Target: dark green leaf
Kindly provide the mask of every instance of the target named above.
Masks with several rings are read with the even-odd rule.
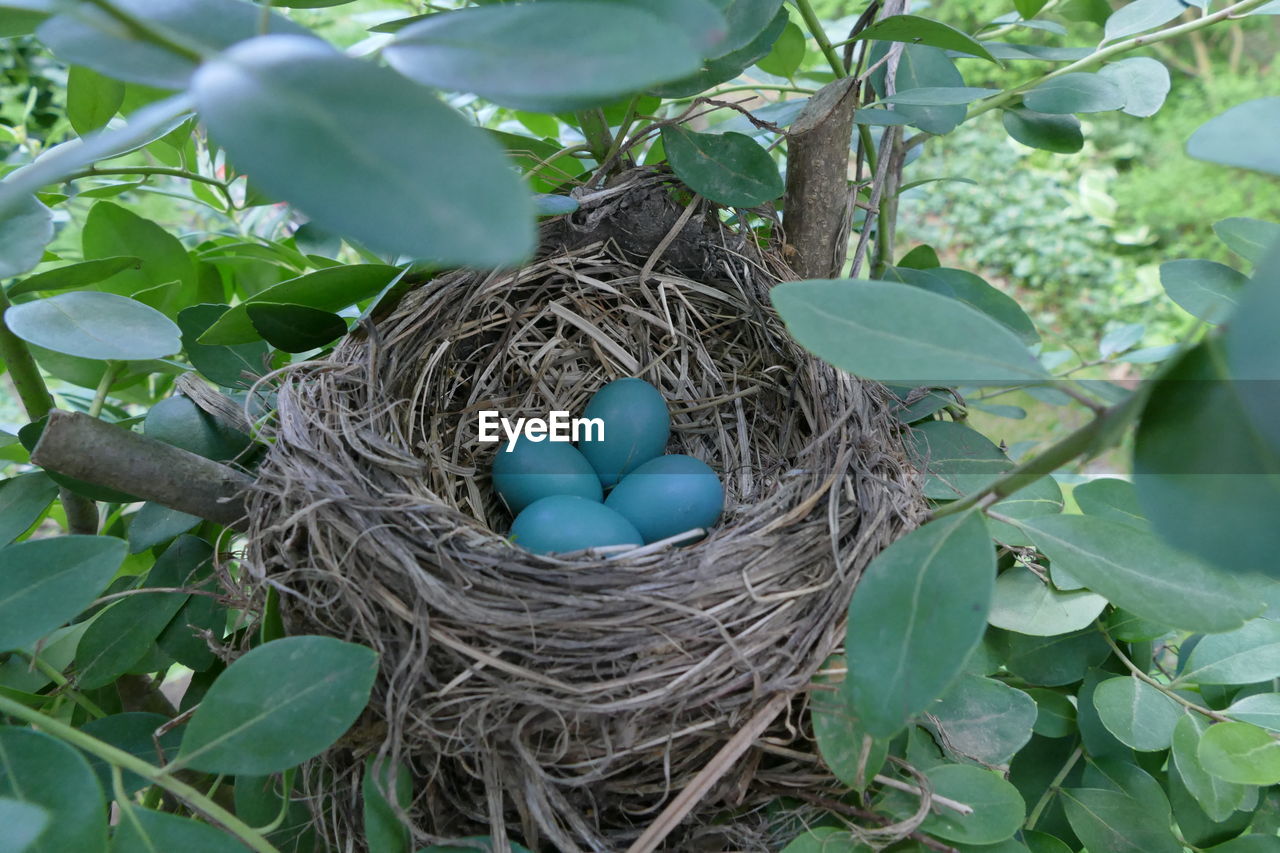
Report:
[[[804,33],[795,23],[788,22],[768,55],[757,62],[758,66],[767,73],[782,77],[791,77],[796,73],[804,59],[807,45]]]
[[[489,131],[506,151],[509,158],[514,161],[535,192],[554,192],[584,172],[584,161],[563,152],[563,146],[557,141],[542,140],[500,131]]]
[[[140,712],[126,712],[92,720],[80,727],[84,733],[129,753],[151,764],[155,764],[159,761],[153,735],[161,727],[171,722],[170,718],[158,713]],[[112,775],[111,764],[89,753],[87,757],[104,790],[112,790]],[[182,732],[181,726],[169,730],[159,738],[167,759],[173,758],[177,751]],[[122,782],[126,793],[133,793],[150,784],[147,780],[127,770],[122,773]]]
[[[1182,14],[1187,6],[1180,0],[1132,0],[1113,13],[1107,18],[1104,30],[1104,42],[1111,41],[1152,29],[1170,21]]]
[[[1202,734],[1196,756],[1204,770],[1217,778],[1243,785],[1273,785],[1280,782],[1280,741],[1264,729],[1244,722],[1215,723]]]
[[[1199,762],[1198,753],[1199,741],[1210,723],[1197,714],[1188,713],[1181,716],[1175,728],[1172,740],[1171,763],[1185,786],[1209,818],[1216,822],[1226,821],[1232,813],[1243,806],[1247,791],[1245,786],[1221,780],[1205,771]]]
[[[1070,154],[1080,151],[1083,146],[1083,136],[1079,120],[1072,115],[1048,115],[1019,107],[1003,110],[1002,115],[1003,126],[1013,139],[1027,146],[1056,153]]]
[[[1233,702],[1224,713],[1243,722],[1247,722],[1280,733],[1280,693],[1263,693],[1250,695]]]
[[[300,353],[327,345],[347,332],[346,322],[337,314],[303,305],[255,301],[245,304],[249,319],[257,333],[271,345],[285,352]]]
[[[392,793],[395,802],[401,810],[408,810],[412,800],[413,781],[408,767],[403,764],[393,764],[388,761],[378,762],[377,756],[371,755],[366,761],[361,787],[363,802],[363,816],[366,842],[370,853],[409,853],[411,837],[409,828],[402,822],[388,797]]]
[[[111,853],[157,853],[161,851],[189,851],[201,853],[243,853],[244,845],[225,831],[193,819],[134,806],[122,815],[112,841]]]
[[[696,72],[702,59],[689,36],[676,24],[630,4],[543,1],[538,3],[472,8],[432,15],[399,31],[382,53],[392,67],[419,83],[447,90],[473,92],[493,102],[518,109],[548,112],[602,105],[627,94]]]
[[[1266,467],[1250,473],[1263,474],[1275,488],[1280,489],[1280,381],[1280,340],[1273,334],[1274,324],[1269,321],[1280,315],[1280,244],[1276,244],[1267,258],[1259,262],[1254,276],[1242,294],[1239,309],[1227,332],[1226,349],[1230,375],[1236,380],[1233,387],[1239,390],[1239,401],[1248,420],[1248,425],[1268,447],[1257,450],[1259,456],[1270,457]]]
[[[1034,518],[1022,522],[1040,549],[1053,563],[1111,602],[1145,618],[1178,628],[1210,632],[1232,630],[1263,610],[1259,594],[1250,594],[1235,578],[1159,542],[1151,535],[1127,525],[1091,516],[1055,515]]]
[[[1207,161],[1280,175],[1280,146],[1275,146],[1272,132],[1280,123],[1280,97],[1269,97],[1254,100],[1238,105],[1215,117],[1199,127],[1188,140],[1187,151],[1190,156]]]
[[[125,87],[120,81],[104,76],[89,68],[74,64],[68,71],[67,86],[67,116],[74,130],[82,136],[104,127],[120,108],[123,102]]]
[[[197,595],[190,597],[157,639],[158,647],[179,663],[197,672],[206,672],[217,660],[203,636],[203,632],[212,632],[215,637],[222,637],[227,619],[227,612],[213,597]]]
[[[977,845],[995,844],[1013,836],[1026,816],[1025,804],[1017,789],[996,772],[969,765],[944,764],[930,769],[925,773],[935,793],[966,803],[973,808],[973,814],[961,815],[942,806],[925,818],[919,829],[929,835],[949,841]]]
[[[1098,630],[1087,629],[1072,634],[1049,637],[1036,637],[1010,632],[1000,632],[1005,650],[1005,664],[1009,671],[1030,683],[1045,686],[1061,686],[1081,680],[1090,668],[1103,662],[1110,654],[1110,649]]]
[[[139,257],[141,264],[128,265],[115,275],[98,283],[94,288],[121,295],[132,295],[140,291],[176,281],[187,287],[195,283],[195,268],[190,257],[181,243],[157,224],[113,203],[100,202],[91,209],[82,233],[84,256],[88,259],[110,258],[123,254]],[[184,304],[185,291],[181,287],[158,307],[165,313],[173,317]]]
[[[75,749],[44,733],[10,726],[0,728],[0,796],[43,809],[49,815],[48,823],[32,846],[25,848],[26,853],[106,853],[107,810],[101,787],[86,761]],[[0,835],[5,835],[9,828],[6,824]]]
[[[869,26],[856,36],[856,40],[871,40],[905,42],[911,45],[926,45],[967,54],[999,63],[982,44],[968,35],[950,26],[934,20],[906,13],[884,18]]]
[[[1229,317],[1236,307],[1247,280],[1244,275],[1232,268],[1220,263],[1206,260],[1185,259],[1166,262],[1160,265],[1160,277],[1162,286],[1173,301],[1193,316],[1211,323],[1221,323]]]
[[[125,542],[108,537],[74,535],[21,542],[0,549],[0,651],[20,648],[39,639],[75,616],[92,602],[111,579],[125,558]]]
[[[1046,81],[1025,94],[1023,100],[1027,108],[1036,112],[1051,114],[1084,113],[1101,112],[1121,109],[1125,104],[1124,94],[1118,86],[1099,74],[1091,72],[1072,72]]]
[[[849,684],[846,677],[832,674],[828,671],[847,668],[845,656],[833,656],[826,661],[822,670],[814,678],[815,689],[810,692],[810,710],[814,734],[821,757],[833,774],[846,785],[856,790],[865,790],[886,761],[888,741],[872,739],[854,716],[848,694]]]
[[[964,79],[944,50],[926,45],[907,44],[903,47],[895,79],[895,93],[904,93],[917,88],[952,87],[964,87]],[[896,107],[894,111],[907,116],[914,127],[939,135],[948,133],[964,120],[966,109],[963,105],[943,106],[913,106],[904,104]],[[871,81],[878,97],[884,97],[887,93],[884,67],[882,63],[879,70],[871,75]],[[869,59],[872,64],[880,63],[890,46],[883,41],[872,45]]]
[[[993,318],[1012,331],[1028,345],[1035,345],[1040,339],[1032,321],[1014,299],[991,285],[978,276],[965,270],[940,267],[926,270],[904,269],[893,270],[895,276],[912,285],[960,300]]]
[[[1207,849],[1205,853],[1280,853],[1280,837],[1273,835],[1251,834],[1236,838],[1219,845]],[[1279,6],[1273,14],[1280,14]]]
[[[113,294],[75,290],[9,308],[4,315],[5,322],[17,336],[27,341],[56,351],[86,358],[113,360],[134,360],[158,358],[177,352],[181,347],[178,327],[160,312],[140,302]]]
[[[131,269],[139,270],[142,262],[140,258],[129,256],[118,256],[80,262],[49,270],[29,276],[13,285],[7,292],[10,297],[32,292],[51,291],[83,288],[110,278],[120,272]]]
[[[1103,725],[1120,741],[1135,750],[1151,752],[1167,749],[1171,744],[1174,728],[1185,712],[1182,706],[1156,688],[1131,675],[1108,679],[1098,684],[1093,696],[1093,701]]]
[[[1089,849],[1114,853],[1182,853],[1182,848],[1173,835],[1166,818],[1149,810],[1128,794],[1112,790],[1079,788],[1062,790],[1063,802],[1071,827]]]
[[[367,703],[377,668],[377,654],[368,648],[326,637],[301,636],[279,639],[255,648],[234,662],[210,687],[188,727],[177,763],[207,772],[258,775],[281,771],[321,753],[350,727]]]
[[[90,68],[117,79],[165,89],[179,89],[186,86],[197,65],[196,61],[155,43],[92,4],[73,4],[63,12],[42,24],[37,31],[38,38],[64,61]],[[112,0],[124,11],[142,19],[198,50],[217,51],[264,32],[260,27],[266,22],[265,33],[309,35],[306,29],[276,14],[265,17],[262,8],[241,0]]]
[[[26,272],[40,262],[46,246],[53,237],[52,213],[34,197],[26,196],[17,198],[9,202],[0,202],[0,279],[16,276]]]
[[[782,9],[782,0],[713,0],[714,5],[721,10],[728,25],[728,34],[712,57],[717,58],[741,50],[758,41],[762,33],[772,29]],[[778,26],[778,32],[768,41],[771,45],[782,28]]]
[[[0,481],[0,545],[7,545],[25,531],[44,513],[58,493],[58,487],[46,474],[36,471]]]
[[[923,488],[925,497],[937,500],[949,500],[958,498],[984,487],[1013,465],[1001,450],[984,435],[960,423],[949,421],[931,421],[922,424],[910,434],[915,447],[910,448],[917,466],[928,474]]]
[[[970,512],[928,523],[897,541],[873,560],[864,572],[850,605],[846,645],[849,667],[848,679],[853,712],[873,737],[889,737],[900,730],[910,717],[928,707],[961,674],[966,660],[982,638],[994,582],[994,552],[982,519]]]
[[[128,530],[128,539],[131,553],[139,553],[166,542],[189,530],[201,521],[198,517],[169,508],[153,502],[147,502],[139,509],[130,522]]]
[[[528,257],[534,246],[534,217],[528,193],[496,144],[425,90],[387,69],[347,57],[319,40],[287,36],[263,36],[244,43],[202,66],[193,79],[192,92],[212,138],[226,149],[231,160],[269,194],[294,203],[325,229],[381,249],[442,262],[483,266],[512,264]],[[263,127],[280,128],[264,135]]]
[[[660,132],[672,169],[690,188],[715,202],[734,207],[753,207],[779,197],[785,189],[776,165],[767,151],[748,135],[730,132],[722,134],[696,133],[679,126],[667,126]]]
[[[199,338],[199,343],[209,345],[230,345],[255,342],[261,338],[248,314],[248,306],[257,303],[268,303],[301,305],[327,312],[334,312],[375,296],[401,271],[395,267],[373,264],[356,265],[331,267],[290,279],[262,290],[224,313]]]
[[[1132,57],[1107,64],[1098,72],[1101,76],[1115,84],[1121,91],[1125,100],[1124,113],[1139,117],[1148,117],[1155,114],[1163,104],[1171,88],[1171,82],[1168,70],[1161,62],[1149,57]]]
[[[897,265],[899,269],[914,269],[919,270],[934,269],[940,267],[940,261],[936,252],[931,246],[922,244],[914,248],[901,258]]]
[[[1037,715],[1033,728],[1034,733],[1051,738],[1066,737],[1076,732],[1076,707],[1062,692],[1040,688],[1029,688],[1024,690],[1037,704]]]
[[[1090,625],[1108,604],[1102,596],[1083,591],[1060,592],[1028,571],[1016,567],[1001,574],[996,583],[995,592],[988,620],[993,626],[1027,635],[1052,636],[1080,630]]]
[[[197,340],[232,308],[227,305],[202,304],[186,308],[178,315],[177,322],[182,332],[183,349],[194,367],[207,378],[227,388],[247,387],[267,369],[266,357],[271,348],[263,341],[253,341],[227,346],[202,344]]]
[[[1280,224],[1246,217],[1235,217],[1222,220],[1214,224],[1213,228],[1218,237],[1234,252],[1247,261],[1254,263],[1261,261],[1268,248],[1280,244]]]
[[[957,760],[977,763],[988,766],[1005,765],[1030,739],[1037,717],[1036,702],[1024,692],[1008,686],[999,681],[966,673],[940,698],[928,710],[924,725],[935,733],[945,752]]]
[[[818,280],[782,283],[772,289],[771,298],[793,336],[809,351],[840,368],[862,377],[903,384],[947,385],[960,383],[991,384],[1037,380],[1048,376],[1014,333],[990,317],[957,300],[898,283],[858,280]]]
[[[1240,685],[1267,681],[1280,676],[1280,623],[1264,619],[1253,619],[1237,630],[1206,636],[1195,646],[1178,678],[1179,683]]]
[[[728,50],[729,25],[720,10],[724,3],[705,0],[575,0],[584,3],[598,5],[602,2],[626,5],[659,18],[680,31],[692,41],[695,51],[701,56],[713,56]],[[555,136],[557,132],[553,130],[545,135]],[[767,20],[767,16],[761,23],[761,28]]]

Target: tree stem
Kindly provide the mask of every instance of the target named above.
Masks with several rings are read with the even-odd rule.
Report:
[[[820,22],[809,0],[794,0],[795,5],[819,48],[827,60],[837,78],[847,77],[848,73],[841,58],[834,48]]]

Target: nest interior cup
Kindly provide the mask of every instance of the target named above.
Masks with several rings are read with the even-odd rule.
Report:
[[[322,633],[369,645],[381,653],[381,673],[367,717],[323,760],[322,827],[359,848],[358,777],[368,754],[408,763],[418,783],[410,813],[418,844],[484,832],[540,850],[623,850],[738,729],[773,697],[803,689],[843,634],[842,616],[860,571],[875,554],[917,521],[922,502],[885,389],[838,373],[798,348],[769,307],[768,287],[787,274],[779,262],[726,236],[714,252],[719,268],[698,278],[651,270],[610,243],[557,251],[513,272],[450,272],[408,295],[390,317],[349,337],[326,359],[295,367],[281,376],[269,450],[252,493],[246,563],[259,592],[274,587],[291,633]],[[722,520],[699,544],[614,558],[537,556],[507,542],[510,516],[493,492],[487,473],[498,445],[478,441],[478,412],[497,409],[506,417],[545,417],[551,409],[579,414],[595,390],[620,377],[642,377],[663,392],[674,426],[668,450],[706,461],[723,479],[726,501]],[[754,805],[747,776],[730,773],[667,844],[697,850],[714,814]]]

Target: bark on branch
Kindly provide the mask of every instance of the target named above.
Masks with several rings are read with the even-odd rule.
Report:
[[[243,529],[246,515],[243,494],[253,481],[248,476],[230,467],[83,414],[54,410],[31,456],[34,463],[58,473],[117,490],[236,529]]]

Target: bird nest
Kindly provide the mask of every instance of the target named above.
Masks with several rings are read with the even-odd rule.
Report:
[[[664,843],[672,850],[762,848],[762,804],[778,795],[756,785],[780,751],[735,762],[722,752],[715,785],[707,785],[707,767],[744,726],[769,722],[809,681],[843,636],[843,615],[860,572],[873,556],[918,521],[922,501],[887,390],[841,373],[808,355],[790,338],[769,304],[769,287],[790,274],[780,260],[710,205],[670,187],[664,177],[644,173],[626,186],[583,196],[581,211],[546,224],[540,259],[514,271],[448,273],[415,290],[381,321],[364,324],[322,360],[295,366],[278,377],[278,416],[265,428],[270,445],[249,500],[248,566],[259,595],[274,587],[290,633],[323,633],[371,646],[381,653],[380,673],[367,714],[315,773],[322,825],[339,850],[361,849],[359,778],[369,754],[412,767],[416,794],[404,814],[419,845],[479,833],[561,851],[626,849],[701,770],[704,793]],[[721,522],[695,546],[643,548],[619,555],[538,556],[508,542],[510,519],[488,482],[495,445],[477,441],[479,410],[544,417],[550,409],[580,412],[596,389],[619,377],[641,377],[660,389],[672,409],[669,451],[701,458],[721,475],[727,501]],[[754,807],[756,842],[732,836]],[[781,736],[801,737],[784,721]]]

